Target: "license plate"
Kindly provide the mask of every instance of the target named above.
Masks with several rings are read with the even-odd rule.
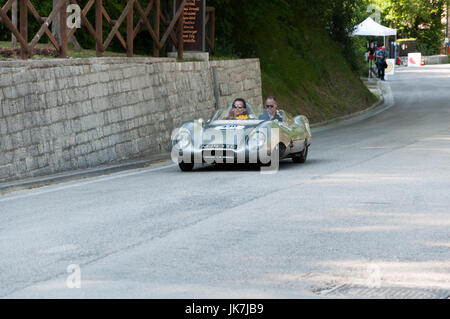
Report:
[[[236,149],[237,147],[237,145],[229,144],[206,144],[208,145],[203,145],[203,149],[212,150],[214,150],[219,149],[217,150],[226,149]]]

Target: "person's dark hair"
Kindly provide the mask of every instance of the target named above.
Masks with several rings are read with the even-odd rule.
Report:
[[[236,98],[233,103],[233,105],[234,105],[236,101],[240,101],[243,102],[244,106],[245,109],[247,106],[247,105],[246,101],[242,98]]]
[[[266,102],[268,99],[271,99],[275,101],[277,104],[278,102],[278,101],[276,97],[274,96],[269,96],[266,98]]]

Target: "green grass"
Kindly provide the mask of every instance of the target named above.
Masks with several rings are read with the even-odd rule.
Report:
[[[215,55],[211,55],[210,53],[209,60],[213,61],[226,60],[233,60],[238,59],[240,58],[236,55],[227,55],[225,56],[221,55],[219,56]]]
[[[204,60],[196,58],[182,59],[176,58],[176,61],[181,63],[186,62],[201,62]]]
[[[0,48],[12,48],[13,46],[11,41],[0,41]]]
[[[74,50],[69,47],[68,54],[68,58],[89,58],[96,57],[96,50],[82,49],[79,51]],[[125,57],[127,56],[126,52],[121,52],[105,51],[103,55],[105,57]],[[43,49],[47,49],[54,50],[53,44],[48,44],[38,43],[35,48]],[[9,40],[8,42],[4,41],[0,41],[0,48],[9,49],[13,48],[12,44]],[[51,55],[42,55],[36,54],[31,58],[36,59],[42,59],[55,58]],[[134,54],[134,57],[148,57],[151,55]],[[20,57],[16,55],[12,55],[9,59],[20,59]],[[9,58],[7,58],[0,56],[0,59],[4,60]]]
[[[69,50],[68,52],[68,56],[74,58],[87,58],[96,57],[96,51],[94,50],[90,50],[82,49],[82,50],[78,52],[79,51]],[[121,52],[105,51],[103,55],[105,57],[125,57],[127,56],[126,52]],[[148,57],[151,55],[147,55],[135,54],[132,56],[137,57]]]
[[[323,31],[305,28],[303,35],[298,35],[299,46],[302,50],[296,49],[289,45],[296,39],[288,41],[281,36],[275,37],[267,36],[269,43],[276,50],[264,50],[268,43],[264,43],[264,38],[259,39],[261,47],[260,52],[262,80],[263,96],[274,95],[278,98],[280,107],[294,114],[304,114],[313,122],[319,122],[359,111],[368,107],[377,101],[377,97],[372,94],[360,80],[360,74],[353,72],[337,46],[330,41],[327,35]],[[362,68],[361,73],[368,73],[368,68]]]

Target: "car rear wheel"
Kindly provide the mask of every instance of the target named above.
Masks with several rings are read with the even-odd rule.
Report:
[[[187,163],[181,162],[180,164],[179,162],[179,167],[182,171],[186,172],[188,171],[192,171],[193,167],[194,167],[194,163]]]
[[[308,145],[305,145],[304,150],[300,153],[297,154],[292,157],[293,162],[296,163],[305,163],[308,155]]]

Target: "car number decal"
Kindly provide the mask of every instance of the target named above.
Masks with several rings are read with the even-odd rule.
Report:
[[[216,129],[221,130],[237,130],[244,129],[245,126],[243,126],[235,124],[228,124],[230,125],[225,125],[216,127]]]

